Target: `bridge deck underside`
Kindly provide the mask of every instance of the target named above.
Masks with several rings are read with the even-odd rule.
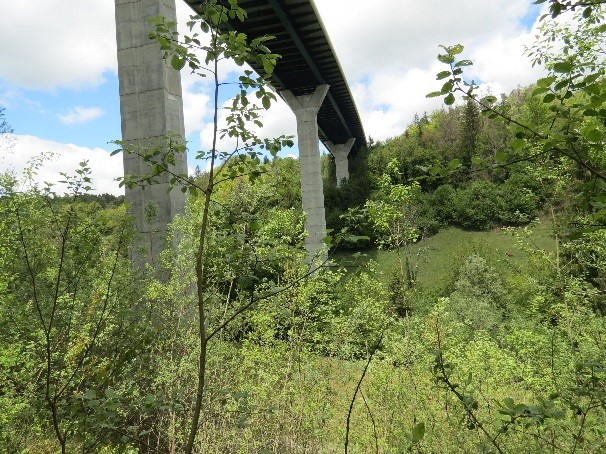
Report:
[[[245,33],[250,39],[269,34],[276,38],[267,44],[271,51],[282,56],[270,81],[276,90],[291,90],[296,96],[311,93],[318,85],[326,84],[330,85],[330,90],[318,114],[318,123],[321,140],[336,143],[344,143],[352,137],[356,138],[354,150],[366,144],[364,132],[354,100],[337,58],[312,0],[240,0],[239,5],[247,11],[248,18],[243,22],[236,20],[230,22],[229,28]],[[204,0],[184,0],[195,10],[196,4],[200,4]],[[252,61],[253,70],[261,71]]]

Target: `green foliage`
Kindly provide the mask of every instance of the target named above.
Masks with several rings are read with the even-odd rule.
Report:
[[[0,106],[0,135],[9,134],[13,132],[13,130],[10,126],[5,117],[5,110],[6,110],[4,106]]]
[[[414,243],[419,238],[419,232],[412,221],[413,209],[411,202],[416,191],[420,189],[417,183],[409,186],[393,183],[393,179],[399,177],[398,162],[394,159],[388,165],[379,182],[379,187],[374,200],[366,202],[366,208],[369,218],[381,236],[379,238],[379,247],[399,249],[408,244]]]
[[[498,189],[495,184],[487,181],[477,180],[457,192],[457,199],[455,203],[456,212],[455,217],[456,222],[463,227],[483,230],[493,226],[497,217],[497,208],[499,204]]]
[[[12,145],[13,139],[10,135],[14,132],[12,128],[5,118],[5,107],[0,105],[0,151],[10,147]]]
[[[496,271],[487,264],[486,260],[477,255],[470,255],[459,271],[459,276],[454,285],[455,289],[449,298],[449,307],[463,323],[475,330],[482,329],[494,333],[503,320],[504,312],[504,299],[506,292]]]
[[[457,195],[453,186],[447,184],[440,186],[434,191],[427,195],[429,205],[433,211],[435,217],[442,225],[446,225],[454,221],[456,216],[456,205]]]
[[[539,196],[531,189],[533,181],[527,181],[530,179],[526,175],[519,173],[515,173],[508,178],[499,188],[499,198],[498,209],[496,216],[502,223],[507,225],[526,224],[533,220],[538,214],[538,208],[541,206]]]
[[[509,126],[512,138],[508,141],[510,149],[494,157],[504,166],[525,160],[535,162],[539,159],[561,160],[569,164],[569,172],[575,172],[577,177],[588,182],[594,182],[593,189],[584,189],[585,196],[594,203],[598,201],[603,190],[595,191],[596,185],[601,188],[606,180],[602,150],[606,119],[604,105],[604,71],[602,61],[601,38],[606,30],[601,23],[604,12],[602,2],[563,2],[552,0],[550,6],[551,18],[545,17],[537,42],[528,51],[535,64],[545,65],[549,76],[537,81],[533,96],[540,97],[549,114],[523,119],[515,118],[506,106],[498,105],[494,96],[489,95],[480,99],[474,91],[478,88],[474,81],[465,80],[462,68],[472,63],[466,60],[457,60],[464,47],[458,46],[443,47],[445,54],[438,55],[438,60],[449,65],[449,70],[438,73],[438,79],[447,79],[441,90],[430,93],[428,97],[445,96],[444,101],[449,105],[454,103],[456,93],[462,94],[469,102],[473,102],[490,118],[505,121]],[[578,11],[570,22],[554,21],[557,16],[569,10]],[[598,211],[594,214],[596,222],[601,222],[604,213]],[[562,47],[552,45],[557,39],[562,41]]]
[[[18,191],[17,184],[26,184],[6,175],[3,179],[0,222],[3,256],[0,267],[0,374],[2,378],[0,434],[1,449],[20,451],[26,447],[40,449],[53,439],[53,450],[91,449],[98,444],[125,448],[132,439],[121,439],[120,432],[132,425],[131,437],[137,438],[139,429],[127,420],[133,415],[119,403],[123,399],[113,391],[129,363],[140,354],[145,345],[146,323],[139,323],[139,303],[131,297],[132,277],[126,251],[131,233],[130,222],[124,207],[101,209],[98,204],[80,202],[80,196],[91,183],[88,167],[84,161],[74,175],[64,174],[64,182],[70,190],[70,196],[56,197],[49,185],[43,192],[36,188]],[[28,170],[32,177],[41,161]]]
[[[603,166],[601,105],[590,106],[600,101],[603,69],[591,59],[602,30],[600,2],[551,2],[552,17],[576,6],[581,13],[578,36],[565,26],[555,31],[570,40],[561,55],[548,49],[548,40],[533,48],[553,73],[533,89],[519,89],[501,98],[474,99],[474,84],[463,82],[462,46],[447,47],[438,58],[450,67],[437,75],[444,85],[438,93],[453,107],[416,118],[402,135],[376,145],[354,158],[360,172],[338,189],[328,189],[326,199],[337,233],[378,242],[385,250],[367,252],[380,263],[354,269],[310,266],[302,249],[303,224],[296,159],[264,159],[260,150],[273,154],[290,139],[260,140],[247,127],[274,98],[261,79],[244,70],[227,128],[215,137],[239,137],[239,148],[223,154],[212,148],[197,155],[211,160],[210,170],[191,178],[170,173],[177,154],[185,151],[181,138],[171,137],[147,149],[132,150],[150,163],[150,174],[125,177],[125,186],[146,185],[167,177],[191,195],[186,214],[171,225],[173,249],[162,253],[163,279],[133,274],[127,261],[130,230],[123,205],[82,195],[91,183],[85,162],[74,176],[64,176],[72,195],[58,198],[50,190],[22,190],[13,175],[0,176],[0,452],[188,452],[336,452],[342,449],[345,419],[351,452],[547,452],[592,453],[606,450],[606,346],[603,341],[605,238],[602,229],[589,229],[574,236],[558,212],[567,209],[582,226],[596,224],[605,202],[599,174]],[[153,34],[173,66],[215,76],[216,60],[232,54],[238,63],[256,57],[269,75],[277,61],[264,38],[250,41],[240,33],[217,33],[226,18],[244,20],[247,14],[234,1],[201,4],[204,17],[190,26],[212,35],[207,47],[197,35],[179,38],[173,25],[157,18]],[[529,223],[545,207],[552,209],[555,233],[546,225],[475,232],[446,227],[430,239],[425,236],[451,223],[474,229]],[[201,62],[192,54],[195,47],[207,52]],[[465,105],[454,104],[462,89],[467,97]],[[492,122],[487,116],[506,118],[506,123]]]

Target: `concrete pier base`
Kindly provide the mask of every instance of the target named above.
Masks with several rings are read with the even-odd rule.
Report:
[[[331,142],[326,142],[326,146],[334,157],[335,161],[336,173],[337,187],[341,186],[343,180],[349,180],[348,156],[352,148],[356,138],[351,138],[344,144],[334,144]]]
[[[180,73],[172,69],[163,59],[159,44],[148,38],[148,33],[152,28],[148,21],[150,17],[163,16],[168,20],[176,21],[175,0],[115,0],[115,9],[122,137],[126,147],[153,147],[163,143],[165,134],[172,131],[180,141],[185,139],[182,94]],[[159,253],[165,246],[167,226],[177,214],[183,213],[186,197],[177,187],[168,193],[170,175],[164,174],[158,177],[159,183],[143,188],[125,189],[125,199],[135,219],[136,228],[141,237],[132,248],[133,261],[137,267],[149,263],[156,267]],[[124,175],[143,175],[149,173],[149,165],[137,155],[124,153]],[[184,153],[178,155],[172,170],[176,173],[187,173],[186,157]]]
[[[291,91],[282,91],[280,94],[296,116],[300,166],[301,170],[301,182],[303,211],[307,214],[305,226],[308,234],[306,238],[306,247],[311,257],[317,256],[324,246],[323,240],[326,235],[326,224],[319,144],[317,114],[329,89],[329,85],[319,85],[315,90],[313,94],[297,96],[293,95]]]

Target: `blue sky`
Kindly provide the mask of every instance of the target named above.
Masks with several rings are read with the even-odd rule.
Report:
[[[424,94],[437,88],[434,75],[441,69],[435,59],[439,45],[460,43],[466,45],[465,56],[475,61],[472,77],[489,85],[494,93],[507,92],[519,85],[527,84],[541,76],[522,55],[523,46],[532,44],[534,25],[541,10],[529,0],[459,0],[447,2],[443,0],[376,0],[314,0],[317,6],[350,85],[367,134],[376,139],[385,139],[400,133],[415,114],[441,107],[439,99],[427,100]],[[99,191],[121,193],[112,179],[120,174],[120,160],[106,156],[114,147],[107,142],[121,138],[115,51],[114,0],[21,0],[16,3],[9,0],[0,0],[3,16],[0,38],[4,44],[0,57],[0,105],[6,106],[6,117],[17,135],[17,144],[0,155],[0,169],[11,168],[18,172],[26,160],[37,152],[51,150],[59,155],[56,162],[45,167],[43,179],[52,179],[54,174],[86,158],[95,163]],[[208,145],[210,118],[208,87],[184,73],[183,80],[186,127],[191,148],[197,149]],[[266,118],[264,132],[269,136],[296,133],[294,116],[281,101]],[[180,21],[185,21],[189,13],[185,4],[176,0]],[[236,65],[227,65],[224,78],[234,78]]]
[[[19,98],[10,102],[6,115],[16,134],[29,134],[55,141],[76,143],[83,146],[92,147],[104,146],[111,140],[120,139],[120,118],[117,74],[108,71],[103,75],[104,81],[101,85],[80,89],[57,88],[51,91],[30,89],[21,89]],[[88,119],[84,113],[91,108]]]

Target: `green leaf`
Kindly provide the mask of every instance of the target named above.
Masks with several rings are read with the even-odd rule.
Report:
[[[113,389],[108,387],[105,391],[105,396],[109,399],[115,399],[120,397]]]
[[[481,158],[476,156],[473,156],[471,160],[472,160],[472,164],[473,164],[476,166],[482,167],[485,165],[485,161]]]
[[[440,91],[433,91],[435,92],[431,92],[426,95],[427,98],[430,98],[442,96],[444,94]]]
[[[270,76],[272,75],[274,69],[275,63],[267,59],[264,59],[262,63],[263,63],[264,70],[267,75]]]
[[[506,162],[509,154],[503,151],[500,151],[496,153],[495,157],[495,161],[498,163],[502,163]]]
[[[573,67],[572,63],[568,62],[558,62],[553,65],[553,69],[555,72],[562,73],[568,73],[572,71]]]
[[[598,142],[602,140],[602,132],[599,130],[594,128],[594,129],[589,130],[585,135],[588,141],[593,142]]]
[[[461,165],[461,163],[459,159],[454,159],[449,162],[448,167],[450,170],[454,170],[460,167]]]
[[[514,139],[509,142],[509,146],[515,151],[521,150],[526,145],[526,141],[523,139],[515,138],[517,139]]]
[[[171,60],[171,64],[172,68],[178,71],[182,69],[183,69],[186,63],[186,58],[178,55],[173,55],[173,56]]]
[[[445,82],[442,87],[441,92],[443,94],[449,93],[454,87],[454,83],[452,80],[448,80],[450,81]]]
[[[455,100],[455,98],[454,94],[450,93],[445,97],[444,102],[446,105],[450,105],[454,104]]]
[[[556,77],[552,76],[551,77],[547,77],[537,80],[536,85],[539,87],[547,87],[551,86],[551,85],[554,81],[555,83]]]
[[[598,73],[593,73],[595,74],[591,74],[585,77],[583,81],[586,84],[590,84],[596,81],[600,76],[600,74]]]
[[[450,76],[451,74],[451,72],[449,71],[442,71],[438,73],[436,77],[437,80],[440,80]]]
[[[417,443],[421,441],[423,438],[425,434],[425,426],[424,422],[421,422],[416,425],[415,426],[412,431],[412,439],[413,443]]]
[[[454,66],[458,68],[461,67],[467,66],[471,66],[473,65],[473,61],[467,59],[465,60],[461,60],[457,62]]]
[[[551,93],[549,93],[544,96],[543,101],[545,103],[550,103],[556,99],[556,98],[555,94]]]
[[[96,394],[95,390],[90,389],[86,391],[82,396],[83,399],[90,400],[96,398],[97,394]]]
[[[450,64],[454,62],[454,57],[449,55],[445,55],[439,54],[437,57],[437,59],[441,62],[446,64]]]
[[[450,55],[455,55],[459,54],[464,50],[464,46],[460,44],[456,44],[458,45],[455,45],[448,47],[448,51]]]

